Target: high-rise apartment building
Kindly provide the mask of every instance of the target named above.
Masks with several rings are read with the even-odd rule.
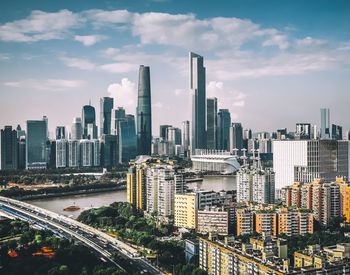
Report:
[[[217,137],[217,145],[219,150],[223,150],[228,151],[230,150],[230,135],[231,117],[230,113],[228,109],[219,109],[218,116],[218,120]]]
[[[320,135],[321,139],[330,139],[331,137],[330,120],[330,109],[328,108],[321,108],[321,130],[320,128],[321,133]]]
[[[152,131],[152,125],[151,102],[151,95],[150,72],[150,67],[141,65],[139,69],[138,97],[137,112],[137,150],[139,155],[151,155]]]
[[[127,177],[127,202],[131,203],[137,208],[144,210],[148,209],[147,208],[147,177],[146,170],[147,172],[147,167],[152,160],[150,156],[140,155],[130,166],[128,170]]]
[[[191,149],[193,153],[195,149],[206,149],[206,73],[205,68],[203,62],[203,57],[197,54],[190,52],[189,55],[189,88],[191,92],[192,96],[192,119],[191,144]]]
[[[19,144],[18,146],[17,131],[13,129],[12,130],[12,126],[5,126],[0,132],[0,170],[14,170],[18,169],[18,156],[19,156],[18,152]]]
[[[55,144],[56,146],[55,150],[56,154],[56,168],[63,168],[68,166],[67,159],[68,161],[68,154],[67,156],[68,150],[68,144],[67,140],[63,139],[57,139]]]
[[[104,98],[100,98],[100,136],[103,134],[110,135],[111,133],[111,123],[113,104],[113,98],[109,97],[102,97]]]
[[[207,149],[217,149],[217,129],[218,123],[217,118],[218,114],[217,103],[217,98],[213,97],[215,98],[207,98]]]
[[[167,140],[168,132],[168,128],[172,127],[172,125],[160,125],[159,130],[159,137],[163,139],[163,140]]]
[[[333,124],[332,125],[332,139],[338,140],[342,140],[343,139],[343,135],[342,126],[337,125]]]
[[[44,116],[42,120],[29,120],[27,121],[26,154],[26,169],[46,169],[48,160],[47,152],[47,148],[46,144],[48,139],[48,129],[47,120]]]
[[[312,135],[311,123],[298,123],[296,124],[295,139],[302,140],[304,139],[307,140],[311,139]]]
[[[175,194],[175,204],[174,209],[175,207],[174,225],[179,228],[196,229],[197,225],[197,217],[196,213],[198,208],[198,193],[186,193],[184,194]]]
[[[77,140],[68,140],[68,166],[71,167],[79,167],[80,165],[80,142]]]

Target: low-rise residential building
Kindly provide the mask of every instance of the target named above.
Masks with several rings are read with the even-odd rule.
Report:
[[[231,226],[232,228],[232,219],[230,214],[230,209],[226,207],[207,207],[197,211],[197,232],[201,234],[206,234],[211,232],[215,232],[221,235],[227,235],[229,232]]]

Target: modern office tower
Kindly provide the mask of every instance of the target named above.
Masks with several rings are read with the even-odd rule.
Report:
[[[68,140],[68,166],[71,167],[79,167],[80,165],[80,142],[77,140]]]
[[[186,193],[184,194],[175,194],[175,206],[174,225],[179,228],[196,229],[197,225],[197,218],[196,213],[198,209],[198,193]]]
[[[168,132],[168,128],[172,127],[172,125],[160,125],[159,136],[161,138],[164,140],[167,140]]]
[[[101,165],[104,167],[115,167],[119,162],[119,151],[118,136],[114,135],[109,135],[103,134],[101,137]]]
[[[181,145],[182,143],[182,130],[179,128],[175,128],[175,144],[177,145]]]
[[[218,115],[217,102],[217,98],[213,97],[215,98],[207,98],[207,149],[217,149],[217,127],[218,123],[217,119]]]
[[[206,149],[206,71],[203,62],[203,57],[197,54],[190,52],[189,55],[189,88],[192,94],[192,119],[191,150],[193,153],[195,149]]]
[[[27,120],[27,131],[26,143],[27,141],[26,150],[26,169],[46,169],[47,165],[47,156],[46,145],[48,138],[47,122],[44,116],[42,120]]]
[[[330,109],[328,108],[322,108],[320,109],[321,115],[321,127],[320,131],[321,131],[320,135],[321,139],[329,139],[331,138],[330,119]]]
[[[119,124],[119,128],[118,132],[119,132],[118,138],[119,150],[119,162],[124,163],[126,163],[135,158],[137,154],[137,140],[135,123],[135,119],[134,115],[133,115],[127,114],[129,115],[126,115],[125,119],[120,121]]]
[[[260,153],[264,154],[271,153],[272,153],[272,143],[271,139],[261,139],[263,140],[258,140],[258,147],[254,149],[257,149],[258,148]]]
[[[57,139],[55,143],[56,149],[56,162],[55,164],[56,168],[62,168],[67,167],[67,158],[68,160],[67,152],[68,147],[67,140],[63,139]]]
[[[83,133],[83,129],[82,122],[81,118],[77,117],[76,116],[73,120],[71,127],[71,139],[74,140],[78,140],[82,139]]]
[[[337,125],[333,124],[332,125],[332,139],[338,140],[342,140],[343,136],[342,126]]]
[[[322,178],[329,182],[337,176],[349,177],[349,161],[348,161],[350,149],[349,141],[323,140],[301,140],[297,141],[289,140],[284,141],[273,141],[273,168],[275,172],[275,180],[277,189],[289,185],[296,181],[305,182],[303,183],[311,182],[316,178]]]
[[[18,138],[18,169],[25,169],[26,167],[26,139],[23,135]]]
[[[167,135],[166,140],[168,141],[169,149],[169,156],[173,157],[175,154],[175,149],[176,129],[175,127],[169,127],[167,130]]]
[[[95,109],[93,106],[89,105],[84,105],[82,111],[82,120],[83,134],[83,138],[86,139],[88,138],[88,125],[91,124],[96,127],[96,120]],[[97,138],[97,134],[96,132],[96,137],[90,136],[90,139]],[[94,128],[93,126],[92,128]]]
[[[66,139],[66,134],[65,127],[63,126],[57,126],[56,129],[56,140],[62,139]]]
[[[17,130],[17,138],[19,139],[21,137],[25,137],[26,133],[25,134],[25,130],[22,130],[20,125],[17,125],[16,132]]]
[[[151,96],[150,73],[150,67],[141,65],[139,69],[138,97],[137,112],[137,151],[138,155],[151,155],[152,131],[152,126],[151,103]]]
[[[111,114],[111,134],[113,135],[117,135],[119,134],[118,130],[119,126],[119,121],[124,120],[126,116],[125,110],[123,107],[119,107],[116,109],[112,109]]]
[[[287,128],[282,128],[284,129],[277,129],[276,134],[277,134],[276,139],[280,140],[284,140],[288,139],[288,135]]]
[[[218,126],[217,131],[218,135],[217,144],[219,150],[224,150],[229,151],[230,149],[230,134],[231,118],[230,113],[228,109],[219,109],[218,116]]]
[[[343,132],[343,140],[350,140],[350,131],[348,130],[347,130]]]
[[[244,148],[243,143],[243,129],[241,123],[232,123],[232,125],[230,128],[230,150],[231,152],[236,149],[239,149],[238,154],[241,154],[242,152],[241,150]]]
[[[188,121],[183,121],[182,124],[182,138],[181,140],[182,144],[182,148],[184,155],[184,157],[188,157],[189,152],[190,148],[190,122]]]
[[[184,181],[183,177],[177,170],[174,166],[168,163],[162,164],[156,164],[151,166],[147,168],[147,211],[150,213],[156,212],[159,220],[163,222],[169,222],[169,220],[174,214],[174,204],[175,196],[176,192],[184,189]]]
[[[148,164],[152,161],[151,157],[143,155],[140,155],[130,166],[128,170],[127,177],[127,202],[133,205],[137,208],[144,210],[148,209],[147,208],[147,182],[146,169]]]
[[[18,169],[18,146],[17,131],[13,129],[12,130],[12,126],[5,126],[0,132],[0,170],[14,170]]]
[[[80,147],[79,152],[80,150],[80,166],[83,167],[92,167],[93,165],[93,152],[94,148],[93,147],[93,143],[91,140],[83,139],[84,140],[80,140]]]
[[[311,133],[312,129],[311,128],[311,124],[309,123],[298,123],[296,124],[295,139],[300,140],[306,139],[307,140],[311,139]]]
[[[97,133],[98,129],[97,131],[97,126],[92,123],[88,123],[90,124],[87,124],[87,138],[90,139],[97,139],[97,135],[98,135]]]
[[[100,135],[104,134],[108,135],[111,134],[111,123],[113,104],[113,98],[109,97],[102,97],[104,98],[100,98]]]
[[[248,139],[246,140],[252,139],[252,130],[250,129],[244,129],[243,135],[243,139]],[[265,138],[267,138],[266,136]]]

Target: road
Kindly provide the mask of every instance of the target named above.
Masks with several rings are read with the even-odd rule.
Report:
[[[49,230],[61,237],[77,240],[101,255],[101,260],[111,262],[115,265],[131,273],[146,274],[165,274],[158,269],[144,258],[140,256],[138,251],[126,243],[110,236],[109,235],[94,228],[67,217],[38,207],[24,202],[0,196],[0,211],[10,218],[17,218],[28,222],[33,226]],[[118,260],[112,259],[112,255],[116,254],[118,255]]]

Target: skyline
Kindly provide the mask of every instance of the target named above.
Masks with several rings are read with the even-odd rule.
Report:
[[[183,120],[191,120],[191,100],[188,85],[188,52],[193,51],[203,56],[207,74],[206,88],[208,97],[218,97],[218,108],[229,108],[233,122],[241,122],[244,128],[250,128],[255,132],[264,130],[271,131],[284,127],[294,131],[296,122],[309,122],[320,126],[319,108],[326,107],[331,108],[330,123],[342,125],[346,131],[350,128],[350,122],[345,119],[350,115],[348,89],[350,81],[347,77],[349,71],[350,57],[349,21],[350,15],[346,0],[330,4],[326,1],[312,1],[287,5],[300,13],[297,20],[285,6],[270,0],[266,5],[267,15],[256,12],[262,6],[256,1],[253,9],[237,1],[226,3],[227,9],[205,2],[205,8],[196,7],[193,3],[186,6],[169,1],[161,2],[146,1],[135,5],[121,1],[112,4],[107,1],[69,4],[67,0],[53,4],[48,8],[45,3],[25,4],[18,9],[4,0],[4,12],[0,18],[0,64],[2,71],[0,78],[0,126],[21,124],[24,129],[26,119],[39,119],[45,114],[49,119],[50,132],[58,125],[70,125],[74,117],[80,116],[82,106],[87,104],[90,98],[96,110],[96,122],[100,121],[98,104],[101,97],[116,95],[115,106],[125,106],[127,113],[136,114],[138,67],[142,64],[151,68],[153,127],[153,136],[158,135],[159,124],[171,124],[179,128]],[[53,18],[62,20],[54,24],[48,24]],[[179,105],[184,107],[184,112],[176,112]]]

